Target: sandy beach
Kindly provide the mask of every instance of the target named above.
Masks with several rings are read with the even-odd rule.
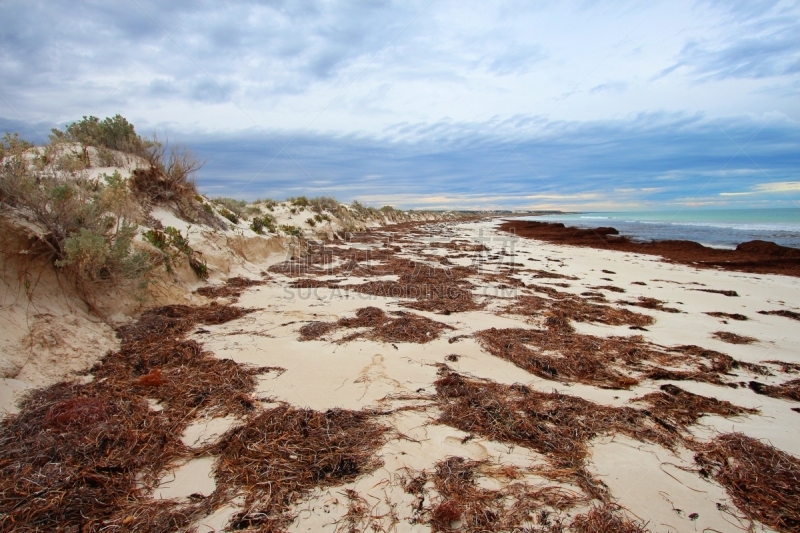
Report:
[[[222,531],[232,518],[236,528],[263,527],[270,519],[292,531],[387,531],[476,530],[482,512],[491,530],[508,530],[516,519],[524,530],[649,531],[773,531],[762,521],[777,520],[741,508],[741,494],[720,482],[702,461],[719,438],[731,435],[757,440],[789,455],[800,456],[796,401],[762,393],[791,380],[798,369],[800,332],[792,318],[759,313],[791,309],[800,299],[800,283],[796,277],[702,269],[666,262],[657,256],[551,244],[507,235],[496,220],[380,228],[290,258],[276,253],[249,275],[260,284],[242,289],[235,306],[250,310],[240,318],[192,328],[185,336],[215,357],[248,368],[269,368],[257,375],[251,412],[196,416],[180,438],[197,456],[178,461],[151,496],[179,507],[211,496],[224,478],[228,496],[193,524],[200,531]],[[381,428],[368,461],[339,476],[335,475],[290,498],[288,506],[273,504],[253,479],[231,491],[232,478],[223,476],[224,441],[258,417],[282,409],[365,414],[362,424]],[[542,412],[512,410],[506,423],[491,418],[534,394],[538,404],[556,402]],[[412,298],[405,284],[447,285],[439,296]],[[603,364],[603,371],[563,363],[591,355]],[[521,424],[527,416],[539,421],[541,435],[503,426]],[[529,329],[562,339],[555,343],[523,338]],[[587,516],[605,525],[603,529],[579,529]],[[669,403],[690,394],[694,404]],[[455,475],[463,486],[448,486],[448,475]],[[627,342],[614,357],[602,353]],[[599,351],[582,353],[586,340]],[[462,396],[472,394],[476,400],[460,404]],[[525,355],[544,356],[528,365]],[[221,306],[237,298],[216,298]],[[258,505],[274,510],[266,518]]]

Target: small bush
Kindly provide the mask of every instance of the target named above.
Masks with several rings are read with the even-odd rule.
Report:
[[[170,147],[155,140],[146,155],[150,165],[148,169],[135,169],[132,174],[131,181],[132,188],[154,204],[169,202],[174,202],[179,205],[182,201],[196,204],[195,195],[199,194],[193,179],[194,174],[202,167],[203,162],[196,158],[189,150],[178,147]]]
[[[247,202],[240,200],[236,200],[232,198],[220,197],[212,200],[212,202],[225,208],[239,217],[243,217],[247,206]]]
[[[316,225],[316,221],[312,218],[308,218],[306,221],[306,223],[312,227],[315,227]]]
[[[184,237],[179,230],[168,225],[163,231],[156,229],[149,230],[143,234],[144,240],[152,245],[163,253],[163,263],[167,271],[171,272],[173,267],[180,265],[182,256],[187,258],[190,266],[197,276],[201,279],[206,279],[208,275],[207,267],[204,261],[198,257],[199,253],[193,250],[189,244],[188,235]]]
[[[310,207],[314,212],[320,213],[325,210],[326,210],[332,213],[336,212],[339,209],[340,205],[338,201],[331,197],[322,196],[310,199],[309,201]]]
[[[300,197],[291,197],[286,200],[290,202],[290,203],[296,206],[301,207],[305,207],[309,205],[309,201],[307,197],[303,196],[298,196]]]
[[[7,155],[19,155],[34,147],[32,144],[20,138],[18,133],[12,133],[6,132],[0,142],[0,161]]]
[[[239,218],[236,214],[230,211],[225,208],[220,209],[220,214],[234,224],[238,224],[240,219]]]
[[[297,208],[292,207],[291,209],[290,207],[290,213],[294,215],[295,214],[297,214]]]
[[[146,254],[132,252],[131,245],[137,227],[134,221],[137,214],[136,203],[125,182],[118,173],[105,176],[102,182],[78,178],[66,178],[56,170],[41,171],[31,166],[21,152],[17,151],[14,157],[5,157],[0,167],[0,202],[6,204],[3,208],[13,207],[22,210],[44,230],[41,240],[54,264],[59,268],[72,270],[78,280],[93,280],[120,277],[137,277],[150,267]]]
[[[147,149],[152,146],[152,142],[144,139],[136,134],[134,126],[123,117],[118,114],[113,117],[108,117],[103,120],[93,116],[84,116],[82,120],[68,125],[63,132],[57,129],[51,130],[50,138],[54,143],[61,142],[76,142],[86,146],[91,146],[140,155],[144,155]]]
[[[296,236],[298,237],[302,235],[302,230],[296,226],[290,225],[282,225],[278,228],[285,233],[291,236]]]
[[[255,233],[259,234],[263,234],[265,228],[270,232],[275,233],[274,218],[268,214],[261,217],[254,217],[251,223],[251,228]]]

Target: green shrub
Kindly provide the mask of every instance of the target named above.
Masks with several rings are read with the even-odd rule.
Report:
[[[234,213],[230,211],[225,208],[220,209],[220,214],[234,224],[238,224],[239,222],[239,217]]]
[[[274,218],[270,215],[266,214],[261,217],[254,217],[251,223],[251,229],[258,234],[263,234],[263,230],[266,229],[270,232],[275,233]]]
[[[34,145],[20,138],[18,132],[12,133],[6,132],[0,142],[0,161],[7,155],[20,155],[34,146]]]
[[[322,196],[310,199],[309,201],[310,207],[314,212],[320,213],[325,210],[329,211],[333,213],[339,209],[340,205],[338,201],[331,197]]]
[[[306,223],[312,227],[315,227],[316,225],[316,221],[312,218],[308,218],[306,221]]]
[[[297,214],[297,208],[292,207],[291,209],[290,207],[290,213],[294,215],[295,214]]]
[[[302,230],[296,226],[290,225],[282,225],[278,228],[289,235],[298,237],[302,235]]]
[[[206,279],[208,275],[207,267],[204,261],[198,256],[199,252],[194,251],[189,244],[188,235],[185,238],[179,230],[168,225],[163,231],[156,229],[149,230],[143,234],[144,240],[160,250],[163,254],[163,263],[167,271],[171,272],[173,267],[180,265],[183,256],[187,258],[190,266],[197,276],[201,279]]]
[[[189,264],[191,268],[200,280],[205,280],[209,277],[207,265],[204,260],[194,256],[189,258]]]
[[[136,134],[134,126],[123,117],[118,114],[113,117],[108,117],[103,120],[93,116],[86,117],[67,126],[64,132],[52,128],[50,137],[53,142],[77,142],[85,146],[93,146],[140,155],[144,155],[147,149],[151,146],[151,142],[144,139]]]
[[[57,267],[73,271],[77,279],[92,280],[120,277],[138,277],[151,266],[146,256],[132,251],[131,242],[136,233],[136,203],[125,182],[118,173],[104,176],[103,182],[77,178],[66,178],[54,170],[40,171],[28,164],[24,157],[5,157],[0,167],[0,202],[4,203],[3,210],[12,207],[22,210],[44,230],[41,241],[45,246],[52,261]]]
[[[305,207],[309,205],[309,201],[307,197],[303,196],[298,196],[300,197],[291,197],[286,200],[290,202],[290,203],[296,206],[301,207]]]

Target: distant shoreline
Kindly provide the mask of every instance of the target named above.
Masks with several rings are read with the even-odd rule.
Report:
[[[513,220],[504,220],[499,226],[500,230],[514,233],[520,237],[535,239],[555,244],[560,244],[662,256],[665,260],[699,267],[765,274],[777,274],[800,277],[800,249],[781,246],[769,241],[749,241],[741,243],[733,250],[708,247],[694,241],[682,240],[664,240],[649,242],[636,242],[625,236],[621,236],[614,227],[600,227],[585,229],[568,226],[559,222],[548,222]]]

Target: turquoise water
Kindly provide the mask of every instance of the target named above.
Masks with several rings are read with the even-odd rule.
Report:
[[[637,212],[594,212],[526,217],[532,220],[562,222],[567,225],[586,228],[608,226],[618,229],[620,233],[638,241],[665,240],[669,239],[690,240],[717,247],[732,248],[742,242],[753,240],[767,240],[785,246],[800,248],[800,208],[780,208],[774,209],[681,210]]]

